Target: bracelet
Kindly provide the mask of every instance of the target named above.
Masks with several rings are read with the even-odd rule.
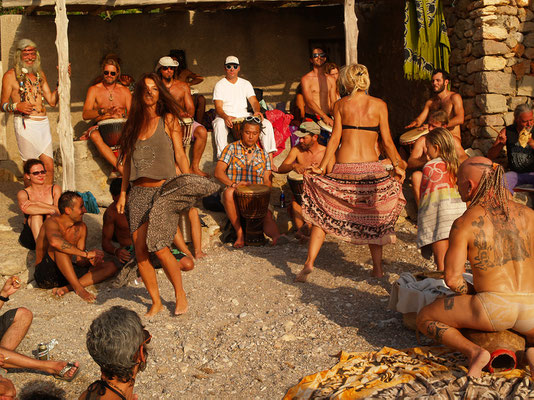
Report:
[[[19,103],[11,103],[5,102],[7,103],[3,103],[1,107],[4,112],[10,112],[14,113],[16,110],[17,104]]]
[[[8,302],[9,301],[9,297],[0,296],[0,301],[4,302]]]

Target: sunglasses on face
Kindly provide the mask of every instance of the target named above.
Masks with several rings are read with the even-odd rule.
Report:
[[[39,170],[41,171],[37,171],[31,172],[31,175],[37,176],[40,175],[45,175],[47,171],[45,170]]]
[[[320,58],[318,57],[322,58],[326,57],[326,53],[313,53],[312,56],[312,58]]]
[[[163,66],[159,68],[163,71],[172,70],[173,70],[176,68],[174,67],[167,66]]]
[[[254,122],[260,124],[261,124],[261,119],[259,117],[253,116],[247,116],[245,119],[246,122]]]
[[[227,70],[231,70],[232,69],[236,70],[240,67],[239,66],[238,64],[226,64],[225,67]]]
[[[146,359],[145,352],[144,348],[146,344],[149,344],[152,338],[152,337],[149,332],[145,329],[143,329],[144,336],[145,338],[139,349],[140,361],[140,366],[139,368],[141,371],[145,369],[146,365]]]
[[[117,73],[114,71],[109,71],[105,70],[103,73],[105,74],[103,75],[108,75],[115,76]]]

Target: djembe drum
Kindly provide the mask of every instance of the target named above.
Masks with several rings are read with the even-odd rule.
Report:
[[[230,129],[230,134],[233,138],[233,141],[237,141],[241,139],[241,130],[243,123],[245,120],[245,118],[237,118],[232,121],[233,126]]]
[[[303,175],[296,172],[296,171],[292,171],[288,174],[287,181],[293,194],[294,199],[298,205],[302,205],[303,183]]]
[[[415,128],[406,132],[402,135],[401,135],[399,139],[399,143],[402,145],[409,146],[411,147],[419,138],[427,134],[430,131],[427,129]]]
[[[245,186],[238,186],[234,192],[237,205],[240,215],[245,218],[245,245],[250,245],[257,246],[265,244],[265,238],[263,232],[263,220],[267,214],[270,197],[270,187],[266,185],[256,184]]]
[[[192,141],[193,134],[192,130],[193,120],[192,118],[185,117],[187,118],[181,118],[180,123],[180,124],[182,128],[182,139],[183,145],[184,147],[190,145]]]
[[[117,157],[119,149],[118,145],[126,119],[122,118],[117,119],[108,119],[100,121],[97,123],[100,134],[105,143],[110,147]]]

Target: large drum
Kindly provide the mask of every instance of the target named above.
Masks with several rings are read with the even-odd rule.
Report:
[[[288,174],[287,181],[293,194],[294,199],[298,205],[302,205],[303,183],[303,175],[296,172],[296,171],[292,171]]]
[[[112,148],[118,145],[126,119],[122,118],[117,119],[108,119],[100,121],[97,123],[100,134],[105,143]]]
[[[233,141],[237,141],[241,139],[241,130],[243,123],[245,120],[245,118],[237,118],[232,121],[233,126],[230,129],[230,133],[233,138]]]
[[[270,187],[265,185],[255,184],[245,186],[238,186],[235,191],[235,195],[236,201],[240,215],[246,219],[245,230],[245,245],[261,245],[265,244],[265,238],[263,232],[263,219],[267,214],[270,197]]]
[[[414,128],[401,135],[399,139],[399,143],[402,145],[408,145],[408,146],[413,144],[421,137],[425,135],[429,132],[428,129]]]
[[[193,120],[192,118],[185,117],[187,118],[181,118],[180,124],[182,128],[182,139],[183,145],[184,147],[190,145],[192,141],[193,134],[192,130]]]

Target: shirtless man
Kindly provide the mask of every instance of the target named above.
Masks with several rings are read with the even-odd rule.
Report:
[[[484,331],[500,331],[512,329],[526,336],[528,348],[526,354],[531,373],[534,369],[534,326],[534,221],[534,211],[513,201],[503,181],[504,172],[501,166],[492,164],[489,159],[482,157],[473,157],[461,164],[458,173],[458,187],[462,200],[470,203],[465,213],[455,221],[451,229],[449,247],[445,260],[445,282],[457,295],[438,299],[420,311],[417,318],[418,329],[426,335],[440,341],[447,346],[461,352],[469,358],[468,376],[480,377],[482,368],[491,360],[488,351],[468,340],[459,331],[462,327]],[[473,285],[468,285],[463,276],[466,260],[471,262],[473,277]]]
[[[185,118],[193,118],[195,112],[195,108],[188,84],[179,80],[174,78],[174,74],[175,70],[178,66],[178,62],[167,56],[160,58],[156,67],[156,73],[161,77],[164,84],[183,110],[184,110],[180,117]],[[205,127],[194,120],[191,127],[192,133],[192,139],[194,139],[193,152],[191,163],[192,172],[201,176],[207,177],[208,175],[200,169],[199,164],[207,142],[207,131]]]
[[[41,59],[35,43],[28,39],[22,39],[17,44],[14,59],[14,66],[5,73],[2,80],[1,103],[2,111],[14,114],[15,134],[20,154],[23,161],[30,159],[39,159],[43,162],[46,172],[46,184],[52,184],[54,175],[53,150],[49,123],[44,103],[45,99],[52,108],[58,103],[58,90],[51,91],[44,73],[41,68]],[[25,187],[29,184],[26,180]]]
[[[417,139],[412,148],[408,161],[408,168],[414,170],[411,176],[412,188],[417,206],[419,206],[421,181],[423,176],[422,171],[423,166],[429,161],[426,151],[426,146],[425,135],[424,135]],[[428,123],[427,125],[428,131],[441,127],[446,128],[449,124],[449,119],[447,113],[442,110],[438,110],[431,113],[428,118]],[[468,156],[461,145],[461,143],[457,138],[453,136],[455,143],[456,152],[460,163],[466,160]]]
[[[53,289],[53,294],[61,296],[72,290],[83,299],[89,302],[94,302],[95,296],[86,290],[86,287],[103,281],[117,273],[117,268],[113,262],[103,262],[103,252],[97,249],[89,251],[85,250],[87,234],[87,227],[83,220],[83,216],[86,211],[81,196],[75,192],[67,191],[61,195],[58,202],[59,216],[48,218],[44,223],[37,239],[36,248],[36,260],[35,279],[39,287],[47,289]],[[76,265],[72,261],[72,256],[76,256]]]
[[[30,250],[35,250],[35,242],[45,219],[52,215],[59,215],[59,211],[57,207],[58,201],[61,194],[61,188],[57,185],[45,183],[46,170],[42,161],[38,159],[30,159],[25,162],[23,167],[25,179],[30,182],[29,186],[21,190],[17,194],[17,201],[20,209],[26,218],[23,229],[19,238],[19,243]]]
[[[335,77],[325,73],[325,64],[327,60],[327,54],[320,48],[314,48],[310,59],[313,69],[301,78],[302,93],[305,101],[305,117],[311,119],[316,122],[320,119],[330,126],[333,126],[333,120],[331,117],[334,103],[337,101],[336,82]]]
[[[320,133],[320,127],[314,121],[308,121],[301,124],[299,129],[293,133],[299,137],[299,144],[291,149],[288,155],[278,169],[278,173],[286,173],[294,171],[300,174],[304,173],[309,166],[318,166],[323,158],[326,148],[325,146],[319,144],[317,140]],[[311,224],[305,224],[302,216],[301,199],[294,196],[291,203],[292,215],[297,231],[296,236],[303,239],[309,236],[311,228]],[[331,166],[335,163],[332,159]]]
[[[443,70],[438,69],[433,72],[431,80],[431,84],[434,95],[430,99],[426,101],[424,108],[420,115],[408,125],[405,128],[421,127],[431,112],[439,110],[443,110],[447,113],[449,120],[447,126],[445,126],[461,144],[461,136],[460,125],[464,123],[464,111],[462,98],[458,93],[450,91],[448,87],[450,80],[449,74]]]
[[[92,120],[96,123],[103,120],[110,119],[121,119],[126,118],[130,108],[132,95],[129,89],[120,83],[120,65],[115,57],[106,57],[102,63],[103,80],[89,88],[87,93],[82,115],[84,120]],[[113,151],[104,141],[98,129],[93,129],[90,134],[90,139],[95,145],[100,154],[122,175],[123,165],[117,165],[117,158]]]

